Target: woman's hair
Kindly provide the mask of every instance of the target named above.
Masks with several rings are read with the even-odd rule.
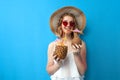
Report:
[[[71,16],[72,17],[74,22],[75,22],[75,26],[74,29],[78,27],[78,24],[74,15],[70,13],[64,13],[60,18],[57,24],[57,27],[56,32],[58,33],[58,37],[62,38],[63,36],[64,38],[64,33],[61,26],[64,16]],[[72,39],[74,36],[72,31],[71,36]]]

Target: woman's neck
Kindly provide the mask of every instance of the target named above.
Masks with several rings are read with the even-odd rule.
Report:
[[[63,38],[64,39],[68,41],[71,41],[72,37],[71,39],[71,34],[65,34]]]

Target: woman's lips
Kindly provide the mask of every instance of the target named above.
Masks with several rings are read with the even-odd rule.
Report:
[[[70,31],[72,30],[70,29],[72,28],[66,27],[63,29]]]

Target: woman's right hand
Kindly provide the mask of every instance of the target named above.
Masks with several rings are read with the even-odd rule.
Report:
[[[62,65],[62,59],[60,59],[57,55],[53,55],[53,57],[57,64],[60,66]]]

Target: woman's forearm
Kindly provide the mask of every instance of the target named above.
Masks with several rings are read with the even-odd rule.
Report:
[[[47,72],[51,75],[53,75],[60,67],[61,66],[57,63],[50,65],[47,66]]]
[[[78,54],[74,54],[75,63],[76,63],[78,69],[80,74],[83,75],[84,75],[85,72],[87,67],[86,62],[82,60],[82,59]]]

